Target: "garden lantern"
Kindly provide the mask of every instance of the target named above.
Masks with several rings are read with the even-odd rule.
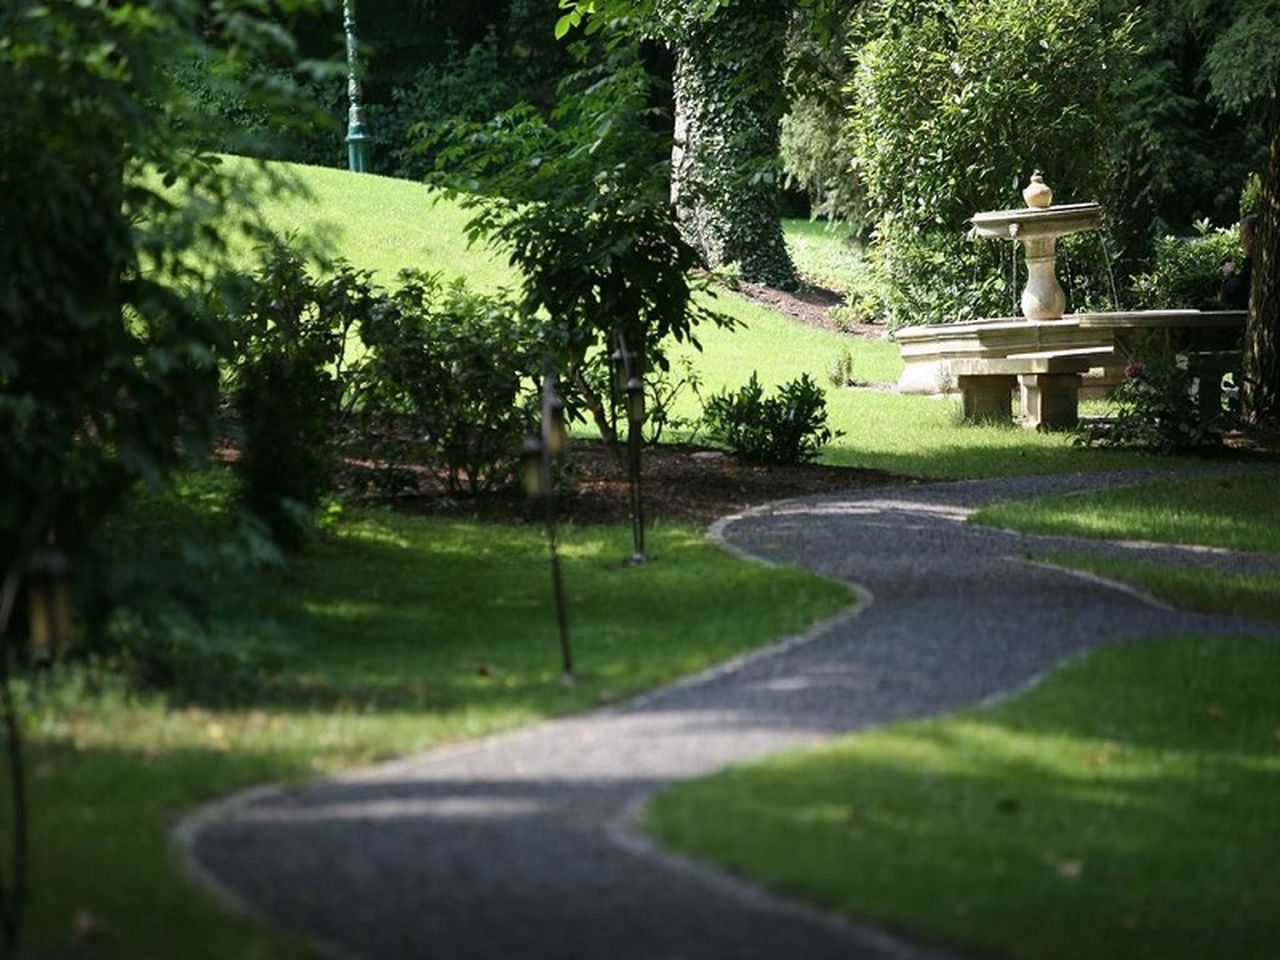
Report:
[[[73,608],[68,562],[64,554],[51,547],[42,547],[32,552],[27,565],[27,583],[29,634],[32,655],[40,659],[47,659],[71,642],[74,625]]]
[[[558,394],[554,365],[549,362],[545,365],[541,393],[539,435],[526,437],[523,444],[520,465],[522,480],[527,496],[543,503],[554,594],[562,657],[562,683],[573,684],[573,661],[558,549],[558,532],[551,472],[551,460],[563,454],[567,446],[567,433],[565,425],[563,400]]]
[[[628,474],[633,535],[633,552],[630,563],[641,564],[647,562],[644,546],[644,517],[641,481],[641,450],[643,442],[641,427],[646,415],[644,382],[637,369],[636,355],[629,351],[622,333],[617,333],[618,346],[611,356],[614,371],[615,395],[623,398],[628,424]]]
[[[628,420],[631,428],[638,429],[646,417],[645,396],[644,382],[639,378],[634,376],[628,379],[625,389]]]
[[[527,496],[533,499],[540,499],[548,494],[543,479],[543,445],[537,437],[530,436],[525,438],[522,449],[520,470],[523,487]]]
[[[547,421],[546,440],[548,447],[548,454],[552,457],[558,457],[564,454],[568,442],[563,399],[553,390],[547,404],[546,417]]]

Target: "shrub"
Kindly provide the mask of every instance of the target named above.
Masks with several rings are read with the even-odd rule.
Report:
[[[243,303],[234,311],[233,323],[238,350],[233,372],[232,393],[242,446],[235,468],[241,482],[241,494],[247,508],[266,522],[277,542],[290,550],[300,547],[311,529],[314,512],[330,485],[336,424],[344,391],[342,359],[349,333],[371,309],[374,297],[369,275],[339,263],[327,281],[312,279],[300,254],[280,245],[271,251],[260,272],[249,282]]]
[[[704,415],[709,435],[715,440],[726,444],[745,461],[784,464],[795,464],[813,460],[821,448],[840,433],[833,433],[826,425],[826,400],[823,391],[807,374],[780,387],[775,396],[766,398],[754,371],[747,384],[735,392],[720,391],[705,402]]]
[[[1161,453],[1201,450],[1219,445],[1224,431],[1230,427],[1236,417],[1234,411],[1222,406],[1218,391],[1202,391],[1200,380],[1193,375],[1187,358],[1152,342],[1141,360],[1132,361],[1125,370],[1126,378],[1110,390],[1108,396],[1117,409],[1115,420],[1107,431],[1097,438],[1104,445],[1141,447]]]
[[[363,324],[362,337],[373,353],[363,371],[361,403],[366,422],[377,426],[393,441],[384,450],[394,463],[402,458],[414,439],[423,440],[446,472],[450,490],[477,493],[509,481],[517,461],[525,420],[522,409],[526,375],[533,371],[540,352],[533,327],[524,319],[518,304],[503,295],[486,295],[470,292],[461,281],[445,286],[437,275],[406,271],[401,274],[402,283]]]
[[[1230,260],[1239,261],[1244,255],[1238,239],[1238,229],[1213,228],[1206,219],[1196,223],[1197,236],[1189,238],[1166,236],[1158,238],[1155,243],[1154,260],[1151,270],[1133,278],[1133,295],[1138,305],[1143,309],[1180,308],[1215,310],[1224,308],[1220,295],[1224,263]]]

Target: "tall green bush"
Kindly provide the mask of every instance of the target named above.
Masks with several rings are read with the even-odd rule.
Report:
[[[339,263],[325,279],[314,279],[301,255],[285,246],[272,249],[259,273],[246,283],[246,297],[237,304],[230,318],[236,344],[231,390],[241,448],[235,467],[245,505],[268,525],[277,542],[290,550],[302,546],[312,527],[315,511],[331,484],[338,418],[345,389],[342,361],[350,334],[371,314],[376,300],[369,274]]]
[[[1164,235],[1155,241],[1154,257],[1151,268],[1133,279],[1133,300],[1141,309],[1193,309],[1216,310],[1227,309],[1220,298],[1224,264],[1229,261],[1240,262],[1244,254],[1239,242],[1239,228],[1213,228],[1209,221],[1201,221],[1197,225],[1197,236],[1186,238]]]
[[[1100,198],[1107,183],[1108,92],[1116,73],[1126,70],[1133,52],[1128,21],[1107,22],[1095,3],[1082,0],[1043,0],[1031,6],[1022,0],[883,0],[877,5],[886,30],[857,50],[850,123],[860,171],[896,296],[891,303],[891,322],[939,322],[1007,311],[1008,292],[1000,273],[1005,260],[998,244],[959,244],[968,218],[977,212],[1023,205],[1018,190],[1035,167],[1045,170],[1060,202]]]

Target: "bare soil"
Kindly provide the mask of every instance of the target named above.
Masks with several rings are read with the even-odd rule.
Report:
[[[759,284],[740,282],[733,289],[745,297],[765,307],[803,324],[861,339],[876,340],[884,339],[888,336],[886,328],[882,325],[837,323],[829,311],[844,304],[842,295],[819,286],[805,285],[794,291],[787,291]]]

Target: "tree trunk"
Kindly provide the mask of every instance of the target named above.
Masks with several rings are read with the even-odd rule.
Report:
[[[782,287],[794,286],[795,274],[781,230],[777,168],[781,117],[783,56],[790,5],[782,0],[736,0],[706,19],[688,16],[675,42],[675,144],[672,167],[672,196],[684,231],[710,266],[737,264],[744,280]]]
[[[1269,113],[1269,142],[1267,160],[1262,179],[1262,206],[1254,238],[1251,294],[1245,340],[1243,402],[1246,419],[1254,425],[1280,426],[1280,91],[1272,97]]]

